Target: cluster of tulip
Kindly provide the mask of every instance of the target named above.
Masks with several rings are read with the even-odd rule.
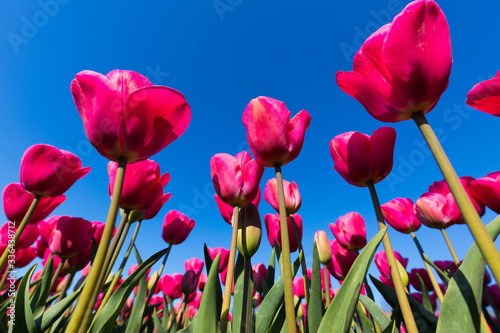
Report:
[[[185,273],[162,274],[172,247],[186,241],[196,221],[173,209],[165,215],[161,235],[168,246],[143,262],[136,248],[137,263],[122,277],[143,220],[153,219],[172,195],[163,191],[170,178],[151,157],[183,134],[190,122],[191,110],[183,95],[170,88],[152,85],[148,79],[136,72],[115,70],[105,75],[90,71],[79,72],[70,87],[89,141],[108,162],[110,208],[105,224],[68,216],[48,216],[65,201],[64,192],[90,171],[74,154],[41,143],[27,149],[21,161],[20,182],[7,185],[3,192],[3,206],[8,220],[0,230],[1,303],[0,312],[3,328],[21,332],[261,332],[276,331],[299,332],[402,332],[499,331],[500,290],[484,267],[488,265],[496,282],[500,281],[500,254],[493,241],[500,232],[500,217],[486,227],[480,219],[487,207],[500,214],[500,171],[479,179],[457,176],[424,115],[434,108],[448,85],[452,62],[450,34],[444,14],[433,0],[417,0],[409,4],[394,20],[371,35],[355,56],[353,72],[337,72],[336,80],[341,89],[360,102],[373,117],[386,123],[413,119],[427,142],[445,179],[432,185],[419,199],[397,198],[380,205],[375,186],[391,173],[396,134],[392,127],[380,127],[371,136],[353,131],[335,136],[329,146],[335,169],[350,185],[369,188],[380,231],[368,242],[364,218],[357,212],[348,213],[329,226],[334,240],[321,230],[315,233],[312,268],[307,269],[302,242],[301,196],[297,184],[283,179],[282,168],[299,156],[311,117],[304,109],[292,118],[284,103],[266,96],[251,100],[242,115],[251,153],[244,151],[234,156],[223,153],[214,155],[209,163],[220,215],[232,228],[231,249],[205,247],[205,258],[185,260]],[[500,117],[500,71],[494,78],[477,84],[467,96],[467,105]],[[414,233],[423,225],[441,230],[455,261],[430,261]],[[261,199],[260,184],[266,166],[274,169],[276,176],[265,183],[264,198],[278,213],[263,216],[272,255],[268,266],[261,263],[252,266],[251,257],[258,251],[262,236],[262,225],[258,207]],[[410,234],[422,257],[424,268],[406,271],[408,260],[392,248],[385,222],[401,233]],[[476,242],[462,261],[458,258],[444,229],[454,224],[466,224]],[[372,277],[372,282],[393,309],[389,316],[376,304],[366,274],[373,260],[380,271],[380,281]],[[34,264],[20,280],[11,281],[10,272],[33,261],[37,256],[43,259],[39,272]],[[136,228],[117,272],[112,270],[133,223]],[[76,272],[83,276],[74,286],[74,292],[66,296]],[[330,274],[342,283],[340,288],[332,291]],[[151,267],[163,258],[160,269],[150,274]],[[279,263],[279,277],[275,277],[276,257]],[[293,264],[291,252],[300,252]],[[122,218],[115,228],[119,209]],[[375,253],[381,242],[385,250]],[[301,267],[303,277],[294,277]],[[443,282],[437,283],[435,271]],[[437,314],[436,298],[441,305]],[[417,291],[409,294],[410,285]]]

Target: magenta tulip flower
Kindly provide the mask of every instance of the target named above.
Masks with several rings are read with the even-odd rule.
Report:
[[[307,111],[303,110],[291,119],[289,119],[291,114],[288,110],[283,102],[267,97],[261,96],[250,101],[245,110],[242,119],[247,132],[247,137],[251,151],[259,163],[267,167],[273,167],[277,165],[284,165],[296,158],[302,148],[305,132],[310,123],[311,117]]]
[[[37,256],[37,252],[35,248],[33,247],[28,247],[24,249],[20,249],[16,250],[15,267],[18,268],[22,268],[30,264]]]
[[[500,71],[491,79],[487,80],[478,83],[468,92],[467,97],[466,104],[480,111],[496,116],[500,116]]]
[[[183,134],[188,127],[191,117],[191,110],[184,97],[179,91],[163,86],[155,86],[143,75],[131,71],[121,70],[114,70],[105,75],[92,71],[86,70],[77,74],[71,85],[71,90],[76,107],[83,122],[86,134],[91,143],[101,155],[116,162],[119,158],[126,158],[129,163],[144,160],[157,153]]]
[[[305,297],[305,294],[304,281],[302,277],[296,277],[292,280],[293,290],[293,295],[299,297],[297,298],[301,299]]]
[[[384,278],[388,280],[392,280],[390,269],[387,259],[386,255],[385,250],[383,250],[375,254],[375,263],[379,271]],[[395,258],[402,266],[402,267],[406,269],[408,262],[409,259],[402,257],[397,251],[393,251],[394,253]]]
[[[416,290],[422,292],[421,288],[420,283],[418,279],[417,274],[421,277],[427,290],[432,292],[433,288],[432,283],[430,278],[426,269],[420,268],[414,268],[408,273],[409,282]]]
[[[447,87],[452,65],[452,55],[449,29],[445,16],[435,1],[418,0],[410,3],[396,16],[392,22],[381,27],[366,40],[353,59],[353,72],[345,72],[339,71],[336,76],[336,81],[341,89],[362,104],[365,109],[376,119],[386,122],[395,122],[410,119],[413,113],[421,111],[425,114],[431,111],[437,103]]]
[[[267,267],[262,263],[258,263],[260,264],[257,264],[252,267],[254,280],[254,287],[257,292],[262,293],[263,291],[263,286],[266,282],[267,272]]]
[[[191,258],[193,259],[186,260],[184,264],[185,268],[185,273],[182,278],[181,283],[181,287],[182,291],[185,295],[189,295],[195,291],[196,291],[199,280],[202,270],[204,266],[204,262],[198,258]]]
[[[173,245],[177,245],[185,241],[195,225],[195,221],[192,219],[190,219],[185,215],[175,210],[171,210],[166,214],[162,228],[162,237],[166,243]]]
[[[336,222],[336,224],[330,223],[330,229],[340,245],[346,249],[351,250],[359,250],[363,248],[367,243],[366,234],[366,229],[365,222],[361,215],[355,212],[351,212],[339,218]]]
[[[259,190],[259,184],[265,168],[255,160],[253,160],[248,152],[244,151],[239,153],[234,157],[228,154],[222,153],[217,154],[212,157],[210,162],[211,172],[211,176],[215,190],[221,200],[232,207],[237,206],[242,207],[253,201],[256,197]]]
[[[134,210],[145,210],[151,207],[160,196],[163,195],[163,187],[167,184],[170,179],[170,175],[166,173],[161,176],[159,164],[154,161],[150,160],[146,160],[134,163],[127,166],[119,207],[123,209]],[[110,161],[108,164],[109,186],[109,195],[112,197],[118,165],[116,162]]]
[[[399,232],[407,234],[418,230],[421,226],[421,222],[417,218],[414,213],[414,205],[412,200],[408,198],[396,198],[382,205],[381,206],[382,211],[385,221],[392,227]]]
[[[337,240],[331,240],[330,243],[332,258],[330,262],[327,266],[328,271],[338,280],[343,281],[347,275],[349,271],[357,257],[357,252],[348,250],[341,246]]]
[[[414,213],[420,222],[430,228],[443,229],[460,222],[462,220],[462,216],[454,199],[452,194],[450,192],[446,195],[435,192],[430,192],[422,195],[416,202],[414,206]]]
[[[207,274],[202,273],[200,276],[199,280],[198,285],[197,287],[200,292],[203,292],[205,286],[207,281]]]
[[[384,179],[391,172],[393,164],[393,156],[396,137],[396,132],[393,128],[387,127],[381,127],[374,132],[371,136],[357,132],[349,132],[338,135],[331,141],[330,146],[331,155],[334,162],[334,169],[350,184],[361,187],[366,187],[369,182],[377,183]]]
[[[213,194],[218,207],[220,213],[223,219],[230,225],[232,225],[232,218],[234,210],[233,207],[225,203],[219,198],[217,194]],[[261,198],[261,192],[259,188],[257,194],[257,195],[253,201],[250,203],[252,203],[258,208]]]
[[[3,197],[3,208],[8,220],[18,224],[22,221],[28,210],[35,196],[24,189],[20,183],[12,183],[7,185],[4,189],[2,199]],[[55,210],[66,198],[64,195],[53,197],[44,197],[40,199],[35,209],[28,222],[30,224],[39,222],[43,220]]]
[[[269,243],[273,249],[275,240],[281,249],[281,237],[280,222],[280,218],[279,214],[274,215],[272,214],[265,214],[264,220],[268,237]],[[298,242],[296,238],[290,217],[287,217],[287,224],[289,232],[289,238],[290,252],[295,252],[298,248]],[[298,214],[294,214],[293,216],[299,233],[300,241],[302,240],[302,234],[303,230],[302,225],[302,217]]]
[[[220,253],[221,257],[220,260],[219,269],[219,273],[220,273],[226,270],[228,265],[229,257],[230,250],[228,250],[222,247],[218,247],[211,249],[213,248],[208,247],[208,252],[212,260],[215,260],[216,256]]]
[[[82,253],[91,243],[95,230],[91,222],[80,218],[65,216],[61,216],[56,219],[50,237],[48,247],[52,254],[61,258],[70,258]]]
[[[285,180],[283,180],[284,193],[286,212],[287,215],[295,214],[300,208],[301,204],[301,197],[296,183],[292,181],[291,183]],[[266,184],[264,192],[264,199],[274,208],[277,213],[279,213],[279,205],[277,187],[277,182],[276,178],[271,178]]]
[[[167,194],[163,194],[157,198],[153,205],[148,208],[145,212],[143,217],[140,219],[145,220],[153,219],[157,215],[164,205],[171,197],[171,193],[165,193]]]
[[[484,204],[498,214],[500,214],[500,171],[499,171],[488,174],[487,176],[475,180],[471,182],[470,186],[472,191],[473,196],[480,202]]]
[[[175,274],[168,275],[168,274],[163,276],[160,281],[162,291],[166,297],[171,299],[174,300],[179,298],[182,296],[181,283],[181,282],[183,275],[178,273],[173,273]]]
[[[17,241],[14,245],[16,249],[22,249],[30,247],[37,239],[40,234],[40,229],[37,223],[27,225]],[[12,240],[16,231],[17,231],[17,226],[13,226],[11,222],[5,222],[0,229],[0,235],[1,237],[0,242],[3,244],[8,245],[10,240]]]
[[[20,173],[20,181],[25,190],[33,194],[43,197],[58,197],[68,190],[76,181],[90,172],[90,167],[82,168],[82,163],[78,157],[68,152],[49,145],[39,144],[32,146],[26,150],[22,158]]]

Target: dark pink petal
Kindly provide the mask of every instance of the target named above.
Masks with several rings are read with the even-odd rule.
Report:
[[[470,106],[480,111],[496,116],[500,116],[500,82],[499,71],[496,76],[492,79],[488,80],[478,83],[471,89],[467,95],[466,103]]]
[[[374,132],[370,138],[370,144],[372,151],[372,157],[374,164],[372,174],[374,183],[380,182],[382,180],[391,172],[393,165],[394,148],[396,139],[396,131],[391,127],[381,127]]]

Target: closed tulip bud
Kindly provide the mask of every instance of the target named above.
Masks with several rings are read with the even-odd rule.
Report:
[[[371,35],[364,43],[354,57],[352,73],[339,71],[336,76],[336,80],[340,88],[363,105],[370,115],[381,121],[388,122],[395,122],[410,119],[413,113],[420,111],[427,113],[431,111],[437,103],[448,85],[452,62],[451,42],[449,28],[443,13],[435,1],[416,0],[410,3],[395,17],[391,23],[384,25]]]
[[[498,214],[500,214],[500,171],[491,173],[484,177],[475,180],[471,182],[471,188],[473,196],[480,202],[484,204]]]
[[[452,194],[450,193],[446,195],[439,193],[425,193],[416,202],[414,206],[414,213],[420,222],[430,228],[443,229],[459,222],[463,218],[454,199]]]
[[[185,241],[188,236],[195,225],[195,221],[192,219],[190,219],[185,215],[175,210],[171,210],[166,214],[162,228],[162,237],[167,244],[177,245]]]
[[[321,230],[320,230],[315,233],[314,240],[315,243],[318,251],[320,264],[321,263],[327,265],[331,260],[332,255],[330,245],[325,231]]]
[[[154,285],[159,278],[159,274],[158,271],[155,271],[151,276],[147,282],[147,290],[151,292],[154,286]],[[153,289],[153,293],[155,294],[159,292],[159,284],[158,282],[154,291]]]
[[[284,195],[285,199],[286,215],[295,214],[299,209],[301,205],[301,197],[298,188],[297,184],[294,182],[291,183],[283,179]],[[274,208],[277,213],[279,213],[279,202],[278,197],[277,182],[276,178],[271,178],[266,184],[264,192],[264,197],[267,202]]]
[[[87,137],[100,154],[111,160],[116,161],[120,158],[126,158],[129,163],[144,160],[157,153],[183,134],[187,128],[191,118],[191,110],[183,95],[179,92],[167,87],[154,85],[144,76],[136,72],[124,70],[114,70],[105,75],[89,70],[85,70],[77,74],[71,85],[71,91],[75,104],[84,126]]]
[[[382,211],[385,221],[392,227],[399,232],[407,234],[418,230],[421,226],[421,222],[417,218],[414,213],[413,209],[414,205],[412,200],[407,198],[396,198],[382,205],[381,206]]]
[[[217,194],[213,194],[216,201],[219,211],[223,219],[230,225],[232,225],[232,219],[234,208],[231,206],[227,204],[220,199]],[[257,208],[259,207],[261,196],[261,192],[259,188],[257,194],[257,195],[253,201],[252,202]]]
[[[341,217],[337,220],[335,224],[330,224],[330,229],[340,245],[349,250],[359,250],[363,248],[367,243],[366,234],[366,229],[365,222],[361,215],[355,212],[351,212]]]
[[[252,257],[257,251],[260,245],[262,234],[262,228],[260,215],[256,206],[251,203],[242,208],[239,213],[239,224],[237,234],[237,246],[238,250],[243,256]]]
[[[268,239],[269,243],[273,249],[275,240],[281,249],[281,237],[280,222],[280,218],[279,214],[274,215],[272,214],[266,214],[264,218]],[[295,252],[298,248],[298,242],[293,231],[292,221],[290,217],[287,217],[287,226],[289,231],[290,252]],[[293,217],[299,233],[300,241],[302,240],[302,219],[299,214],[295,214]]]
[[[253,269],[254,285],[255,290],[262,294],[263,291],[263,284],[267,282],[265,282],[267,275],[267,268],[264,264],[260,263],[255,265],[251,268]]]
[[[390,127],[381,127],[374,132],[371,136],[357,132],[349,132],[338,135],[331,141],[330,148],[331,155],[334,163],[334,169],[350,184],[361,187],[367,187],[369,182],[377,183],[384,179],[391,172],[393,165],[393,156],[396,137],[396,131]]]
[[[32,146],[25,151],[21,162],[20,177],[21,183],[25,190],[33,194],[43,197],[56,197],[61,195],[65,192],[78,180],[90,172],[90,167],[82,168],[81,160],[76,156],[68,152],[49,145],[38,144]]]
[[[222,153],[217,154],[212,157],[210,162],[211,172],[211,176],[216,193],[223,202],[233,207],[236,206],[242,207],[253,201],[256,197],[259,190],[259,184],[265,168],[255,160],[253,160],[248,152],[244,151],[239,153],[234,157],[228,154]]]
[[[91,243],[95,231],[92,223],[84,219],[66,216],[60,216],[56,221],[51,233],[49,243],[49,249],[53,255],[63,258],[68,258],[73,257],[83,252]]]
[[[405,268],[400,262],[396,260],[396,265],[398,269],[401,280],[405,288],[408,287],[409,281],[408,273],[407,273]]]
[[[209,256],[211,257],[212,261],[215,260],[216,256],[220,253],[221,257],[220,256],[219,273],[220,273],[226,270],[228,265],[230,250],[221,247],[213,248],[208,247]]]
[[[8,220],[18,224],[22,221],[28,210],[35,196],[24,189],[21,184],[16,183],[12,183],[7,185],[4,189],[2,197],[3,199],[3,208]],[[53,212],[66,198],[64,195],[53,197],[44,197],[40,199],[35,209],[28,222],[31,224],[41,221]]]
[[[155,161],[149,160],[139,162],[128,165],[126,171],[119,205],[121,209],[132,210],[145,210],[151,207],[155,202],[163,193],[163,187],[167,184],[170,177],[168,173],[161,175],[159,165]],[[108,165],[109,185],[109,195],[112,197],[118,165],[116,162],[109,161]]]
[[[26,226],[22,233],[17,241],[13,244],[16,249],[23,249],[31,246],[36,240],[40,234],[40,229],[38,224],[32,224]],[[17,230],[17,226],[13,227],[11,222],[6,222],[0,229],[0,242],[6,245],[9,245],[9,241],[13,240],[13,236]]]
[[[344,280],[357,257],[357,253],[346,249],[339,244],[337,240],[333,240],[329,242],[330,244],[332,256],[331,261],[327,266],[329,271],[337,280],[342,281]]]
[[[304,109],[290,120],[290,113],[283,102],[267,97],[261,96],[250,101],[245,110],[242,119],[247,132],[247,137],[251,151],[259,163],[268,167],[273,167],[277,165],[284,165],[293,160],[298,156],[302,147],[306,130],[310,123],[311,117]]]
[[[478,83],[468,92],[467,97],[466,104],[480,111],[496,116],[500,116],[500,103],[499,99],[500,93],[500,70],[492,79],[486,80]]]
[[[146,210],[132,210],[128,215],[128,219],[126,220],[130,223],[133,223],[143,219],[142,218],[144,217]],[[122,212],[122,216],[124,213],[125,212]]]
[[[169,275],[168,274],[163,276],[160,281],[161,289],[165,296],[173,300],[180,298],[182,295],[181,282],[184,275],[177,273]]]
[[[375,254],[375,263],[378,269],[382,275],[385,279],[392,280],[390,269],[385,251],[386,250],[383,250]],[[403,258],[397,251],[393,251],[396,261],[399,262],[400,266],[404,269],[405,269],[408,263],[408,259],[407,258]],[[398,268],[399,270],[399,265]]]

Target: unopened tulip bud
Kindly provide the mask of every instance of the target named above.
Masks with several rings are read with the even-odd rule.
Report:
[[[320,230],[315,233],[315,235],[314,239],[318,252],[319,256],[319,260],[322,264],[327,265],[331,260],[332,252],[331,254],[331,249],[327,235],[325,231],[321,230]]]
[[[158,279],[159,277],[159,275],[158,271],[155,271],[151,276],[149,279],[147,286],[148,291],[151,291],[153,289],[154,285]],[[157,284],[158,286],[158,283]]]
[[[257,207],[251,203],[241,208],[239,215],[239,222],[237,240],[237,246],[238,250],[243,256],[250,257],[254,255],[257,251],[260,245],[262,234],[262,228],[260,216]]]
[[[131,210],[128,216],[128,221],[129,223],[133,223],[143,219],[144,215],[145,217],[146,210]]]
[[[399,271],[399,274],[403,283],[403,284],[405,287],[406,288],[408,286],[409,280],[408,274],[402,264],[397,260],[396,259],[396,264]]]

